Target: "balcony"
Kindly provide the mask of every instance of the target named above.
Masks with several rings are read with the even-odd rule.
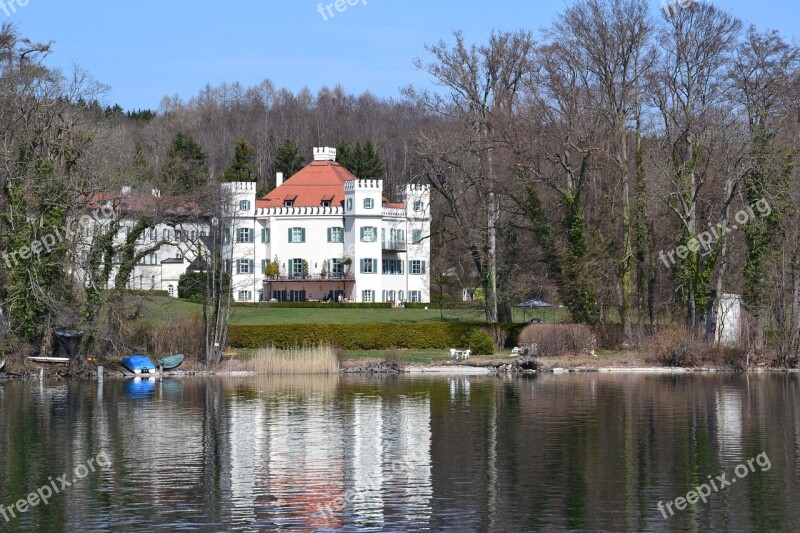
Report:
[[[406,251],[407,247],[406,242],[402,241],[382,241],[382,248],[384,251],[399,252]]]
[[[297,275],[283,276],[268,276],[263,279],[266,282],[331,282],[354,281],[355,277],[351,274],[335,273],[330,273],[324,277],[320,274]]]

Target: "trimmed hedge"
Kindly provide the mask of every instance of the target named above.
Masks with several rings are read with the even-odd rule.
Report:
[[[484,324],[457,322],[433,322],[428,323],[299,324],[250,326],[244,325],[230,325],[228,338],[230,346],[234,348],[261,348],[267,346],[274,346],[281,349],[312,344],[331,344],[347,350],[378,350],[396,348],[421,349],[466,348],[472,343],[483,344],[481,351],[487,351],[485,341],[492,338],[489,334],[491,326]],[[519,324],[505,324],[498,326],[507,333],[506,339],[516,339]]]
[[[484,330],[476,328],[470,331],[465,340],[468,348],[476,355],[493,355],[495,352],[495,345],[490,335]]]

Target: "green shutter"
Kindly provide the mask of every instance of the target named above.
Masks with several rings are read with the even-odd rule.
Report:
[[[421,274],[426,274],[426,261],[421,261]]]
[[[264,275],[265,275],[266,268],[267,264],[267,260],[261,260],[261,274]]]
[[[361,242],[365,242],[365,228],[362,227],[360,230],[360,238]]]
[[[364,274],[363,273],[365,272],[365,261],[366,260],[362,259],[360,261],[360,273]]]
[[[270,243],[271,241],[271,232],[270,228],[265,228],[266,243]]]
[[[252,275],[254,272],[254,260],[250,259],[249,262],[249,270]]]
[[[333,228],[328,228],[327,231],[327,235],[328,237],[327,242],[329,243],[333,242],[332,237]]]
[[[237,259],[236,264],[236,273],[237,275],[240,274],[240,263]]]
[[[306,242],[306,230],[307,229],[303,228],[301,230],[301,242],[304,243]]]
[[[261,230],[261,241],[262,243],[266,243],[266,230],[267,229],[263,228]]]
[[[292,232],[292,228],[289,228],[288,231],[288,242],[290,243],[294,242],[292,240],[293,233]]]

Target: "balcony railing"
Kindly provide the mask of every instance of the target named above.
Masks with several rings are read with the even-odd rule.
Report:
[[[335,281],[351,281],[355,279],[352,274],[334,273],[330,273],[325,276],[318,274],[280,276],[266,276],[264,281]]]
[[[405,251],[407,248],[407,244],[403,241],[383,241],[382,245],[382,249],[386,251]]]

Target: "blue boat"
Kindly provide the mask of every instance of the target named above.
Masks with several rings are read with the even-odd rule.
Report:
[[[123,366],[135,374],[157,374],[157,369],[153,362],[147,357],[140,355],[134,355],[129,357],[123,358],[121,362]]]

